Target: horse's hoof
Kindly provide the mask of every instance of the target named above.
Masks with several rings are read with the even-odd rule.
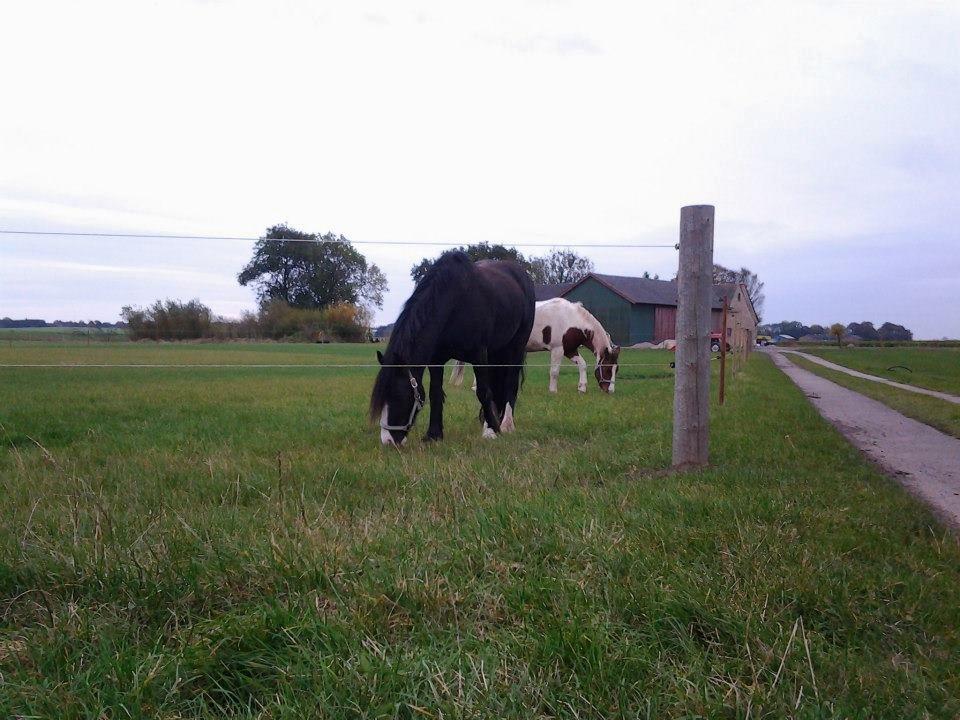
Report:
[[[423,438],[423,442],[427,443],[440,441],[444,438],[442,433],[436,434],[427,433]]]
[[[493,429],[489,427],[485,427],[482,433],[482,438],[489,439],[494,439],[497,437],[497,433]]]

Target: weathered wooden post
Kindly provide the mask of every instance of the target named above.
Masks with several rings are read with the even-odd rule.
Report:
[[[685,206],[681,210],[679,247],[678,302],[676,329],[676,364],[672,461],[674,468],[706,465],[708,461],[709,435],[709,407],[711,303],[713,258],[714,220],[715,209],[711,205]]]

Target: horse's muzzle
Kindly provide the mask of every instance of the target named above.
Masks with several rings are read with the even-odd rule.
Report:
[[[407,433],[400,431],[392,431],[381,428],[380,439],[383,446],[395,446],[399,447],[405,445],[407,438]]]

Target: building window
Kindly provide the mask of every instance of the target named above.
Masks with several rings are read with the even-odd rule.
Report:
[[[740,301],[741,299],[741,294],[739,291],[737,295],[737,300]]]

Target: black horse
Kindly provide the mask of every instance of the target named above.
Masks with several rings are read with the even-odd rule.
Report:
[[[498,432],[513,430],[513,415],[519,390],[527,343],[534,320],[535,302],[534,287],[526,272],[513,262],[488,260],[473,263],[465,253],[453,250],[442,255],[417,285],[395,324],[385,354],[376,353],[381,366],[374,386],[370,403],[371,421],[379,418],[382,444],[403,444],[425,402],[423,379],[425,367],[430,367],[430,421],[425,440],[438,440],[443,438],[443,365],[453,358],[474,364],[485,437],[495,437]]]

